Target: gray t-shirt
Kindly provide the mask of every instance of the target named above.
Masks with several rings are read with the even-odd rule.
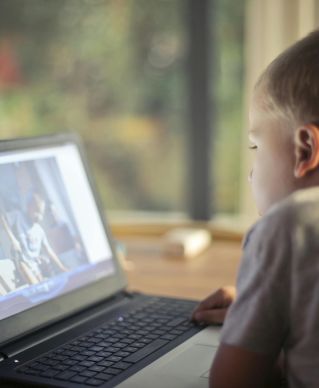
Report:
[[[304,387],[311,388],[319,388],[319,187],[296,192],[285,200],[272,207],[266,215],[247,234],[244,243],[244,251],[237,281],[238,296],[228,312],[222,331],[221,342],[231,345],[239,346],[262,354],[277,355],[282,349],[285,354],[287,379],[290,388]]]

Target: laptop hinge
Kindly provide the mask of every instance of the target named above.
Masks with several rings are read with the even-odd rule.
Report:
[[[141,294],[140,292],[133,291],[123,290],[122,292],[123,296],[129,298],[133,298],[138,295],[142,295]]]

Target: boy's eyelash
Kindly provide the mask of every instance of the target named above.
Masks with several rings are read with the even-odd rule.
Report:
[[[252,149],[257,149],[257,146],[255,145],[249,145],[249,147],[247,148]]]

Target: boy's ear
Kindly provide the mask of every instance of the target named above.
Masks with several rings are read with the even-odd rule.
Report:
[[[319,127],[315,125],[311,124],[307,124],[298,128],[295,133],[294,143],[295,147],[295,163],[294,174],[296,178],[301,178],[311,171],[315,169],[319,166]]]

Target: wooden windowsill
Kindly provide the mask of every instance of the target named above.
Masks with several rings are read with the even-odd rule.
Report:
[[[113,235],[117,238],[140,236],[143,237],[158,237],[164,234],[173,228],[182,227],[203,228],[210,231],[213,239],[215,240],[238,241],[242,241],[244,235],[254,220],[248,219],[241,216],[228,217],[220,216],[208,222],[198,222],[188,219],[184,216],[179,214],[175,214],[168,216],[149,213],[123,213],[119,215],[116,213],[109,213],[109,221]]]

